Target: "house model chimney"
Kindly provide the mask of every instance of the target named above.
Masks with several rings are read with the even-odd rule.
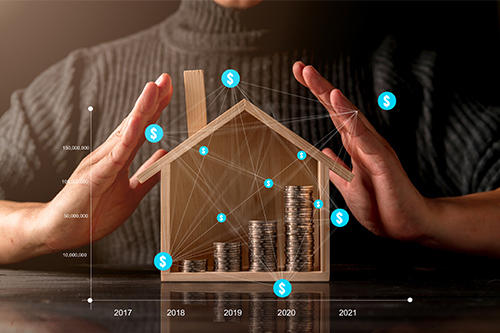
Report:
[[[191,70],[187,71],[184,71],[185,95],[186,101],[187,123],[188,132],[189,138],[207,124],[206,103],[204,79],[204,74],[203,70]]]

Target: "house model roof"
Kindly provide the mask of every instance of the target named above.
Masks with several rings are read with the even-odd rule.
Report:
[[[346,168],[333,160],[319,150],[294,132],[283,125],[263,111],[258,108],[247,100],[243,99],[223,114],[202,128],[150,166],[138,176],[139,181],[143,183],[160,171],[165,166],[169,164],[194,147],[201,141],[206,138],[243,112],[247,112],[275,132],[303,151],[309,156],[322,163],[349,183],[355,176]]]

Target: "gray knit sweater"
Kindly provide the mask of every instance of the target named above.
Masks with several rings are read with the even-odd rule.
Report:
[[[166,135],[159,145],[145,144],[139,151],[131,167],[132,173],[160,147],[170,150],[187,138],[183,81],[183,71],[187,69],[204,69],[207,96],[221,86],[220,77],[224,70],[231,68],[238,70],[244,83],[240,85],[248,94],[254,103],[319,148],[329,146],[339,152],[338,138],[323,139],[334,128],[325,111],[316,101],[293,96],[313,97],[293,79],[291,68],[295,60],[311,63],[361,109],[393,146],[412,181],[423,194],[429,196],[454,196],[494,189],[500,186],[500,172],[499,109],[469,99],[440,78],[437,55],[429,51],[403,49],[394,38],[388,37],[380,41],[377,48],[355,55],[331,50],[323,44],[317,47],[298,40],[282,41],[282,29],[278,32],[264,19],[259,21],[258,10],[240,11],[222,8],[211,1],[184,1],[176,14],[156,26],[119,40],[76,51],[38,76],[30,86],[13,94],[10,108],[0,117],[0,199],[24,201],[49,201],[62,187],[61,180],[68,178],[85,154],[61,149],[65,145],[87,145],[90,139],[88,106],[93,105],[93,147],[100,145],[129,112],[146,82],[154,80],[163,72],[170,73],[174,83],[174,97],[158,121]],[[159,185],[148,194],[134,214],[117,230],[94,245],[94,262],[111,263],[150,263],[159,249]],[[208,122],[244,96],[208,96]],[[347,244],[364,232],[362,228],[350,226],[332,236],[332,244]],[[386,90],[393,92],[399,98],[396,108],[390,112],[381,111],[377,104],[377,95]],[[282,17],[283,25],[294,25]]]

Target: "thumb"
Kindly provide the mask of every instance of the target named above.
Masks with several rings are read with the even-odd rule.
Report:
[[[138,179],[137,176],[154,163],[162,157],[168,153],[164,149],[159,149],[144,163],[130,179],[129,183],[130,187],[134,194],[134,198],[136,198],[139,203],[143,198],[156,184],[160,179],[160,173],[157,174],[144,183],[141,184]]]
[[[338,175],[334,172],[331,170],[329,170],[329,176],[330,180],[334,185],[334,186],[338,188],[341,193],[344,194],[344,190],[345,190],[348,183]],[[336,162],[348,169],[350,169],[330,148],[326,148],[322,150],[322,152]]]

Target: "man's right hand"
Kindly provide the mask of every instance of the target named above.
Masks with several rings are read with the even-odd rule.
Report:
[[[72,174],[67,184],[48,204],[2,202],[0,209],[6,221],[0,227],[7,235],[10,240],[4,253],[11,255],[1,256],[0,263],[17,262],[41,254],[79,247],[102,238],[118,228],[134,211],[141,200],[158,181],[160,177],[153,177],[142,185],[135,176],[167,153],[160,149],[147,161],[142,165],[135,175],[129,178],[129,168],[138,150],[145,141],[144,133],[147,126],[157,121],[162,111],[170,102],[173,90],[171,79],[168,74],[162,74],[155,83],[148,82],[131,112],[101,146],[84,158]],[[88,213],[89,218],[71,218],[72,214],[84,215]]]

